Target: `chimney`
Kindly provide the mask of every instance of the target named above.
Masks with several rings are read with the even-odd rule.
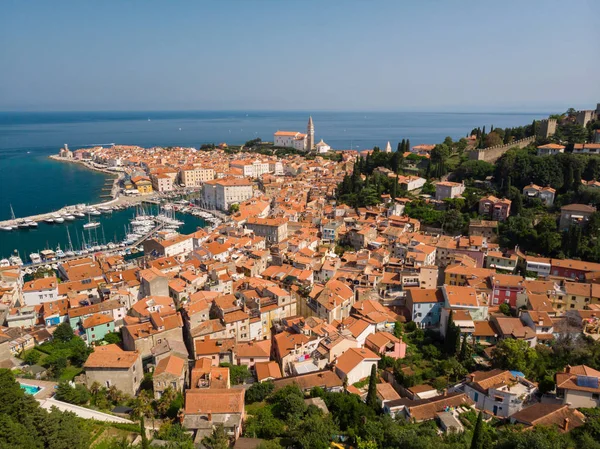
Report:
[[[475,374],[471,374],[469,375],[470,379],[471,382],[475,382]]]
[[[443,396],[447,396],[448,391],[447,388],[444,388],[443,392]]]
[[[570,418],[569,420],[569,418],[565,418],[564,421],[564,426],[563,424],[564,430],[566,433],[569,429]]]

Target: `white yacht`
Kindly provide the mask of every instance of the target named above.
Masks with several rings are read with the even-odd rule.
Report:
[[[77,218],[73,215],[69,214],[66,214],[63,216],[65,220],[69,221],[73,221]]]
[[[5,231],[12,231],[13,229],[13,227],[8,225],[4,226],[2,226],[1,225],[0,230]]]
[[[27,219],[26,222],[29,228],[36,228],[38,227],[38,223],[35,221]]]
[[[82,212],[76,211],[78,212],[74,212],[73,215],[78,218],[85,218],[85,214]]]
[[[54,219],[50,217],[48,218],[47,218],[43,221],[48,224],[52,224],[54,223]]]
[[[41,258],[39,254],[37,253],[31,253],[29,256],[29,257],[32,262],[32,263],[36,264],[41,262]]]
[[[92,229],[97,227],[101,225],[100,224],[99,222],[91,221],[83,225],[83,228],[86,229]]]
[[[102,213],[97,210],[95,209],[90,209],[89,212],[89,214],[96,216],[102,215],[100,214]]]
[[[23,262],[22,260],[19,256],[18,253],[14,252],[16,253],[8,259],[11,265],[23,266]]]

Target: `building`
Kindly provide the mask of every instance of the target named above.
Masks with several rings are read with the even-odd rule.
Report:
[[[548,186],[546,187],[541,187],[532,183],[531,184],[523,188],[523,194],[530,198],[539,198],[545,206],[550,206],[553,204],[555,197],[556,190]]]
[[[165,238],[151,238],[144,241],[143,246],[145,254],[148,254],[158,258],[167,257],[183,257],[190,253],[194,250],[193,234],[187,235],[176,234]]]
[[[245,227],[253,231],[255,235],[265,238],[268,245],[279,244],[288,237],[288,220],[285,218],[266,218],[250,217],[246,222]]]
[[[131,181],[134,185],[139,194],[150,194],[153,192],[152,183],[149,177],[142,176],[131,177]]]
[[[507,274],[496,274],[489,277],[492,288],[492,305],[499,305],[503,303],[508,303],[513,308],[517,307],[517,296],[525,291],[524,278],[520,276]]]
[[[152,186],[154,190],[162,193],[165,192],[169,192],[174,190],[174,186],[172,177],[162,173],[157,174],[152,174],[151,177]]]
[[[185,382],[187,371],[187,360],[184,359],[175,355],[169,355],[158,362],[153,374],[153,386],[155,399],[160,399],[160,398],[166,389],[170,388],[176,392],[184,392]]]
[[[241,435],[243,419],[245,415],[244,398],[245,389],[213,388],[194,388],[186,390],[185,399],[185,405],[182,418],[182,424],[185,429],[196,431],[195,439],[199,441],[205,436],[209,436],[218,425],[222,425],[228,437],[236,439]]]
[[[343,392],[343,382],[333,371],[327,370],[323,370],[304,374],[284,377],[273,381],[276,391],[289,385],[297,385],[303,393],[308,393],[314,388],[318,387],[330,392]]]
[[[435,199],[438,200],[450,199],[455,198],[460,196],[464,193],[465,189],[465,184],[461,182],[461,183],[446,181],[436,183],[436,188]]]
[[[380,355],[397,359],[403,359],[406,355],[407,345],[403,342],[401,338],[398,338],[388,332],[376,332],[367,336],[365,343],[365,347]]]
[[[377,363],[380,359],[380,357],[367,348],[351,348],[342,354],[337,360],[335,364],[335,373],[342,379],[347,379],[348,385],[351,385],[371,375],[372,366],[377,366]]]
[[[537,147],[537,155],[540,156],[552,156],[560,153],[564,153],[565,147],[565,146],[553,143],[549,143],[551,144],[542,145]]]
[[[251,161],[243,160],[238,160],[236,161],[231,161],[230,166],[233,168],[237,168],[243,171],[242,172],[244,177],[257,178],[261,177],[264,174],[271,173],[271,165],[269,162],[265,162],[258,160]]]
[[[505,221],[508,217],[510,213],[511,201],[507,199],[500,199],[491,195],[483,198],[479,202],[479,214],[484,215],[493,220],[500,221]]]
[[[464,391],[468,396],[474,402],[477,409],[491,413],[495,416],[506,418],[518,412],[527,404],[532,401],[537,391],[537,386],[533,383],[507,370],[494,369],[490,371],[477,371],[470,374],[464,386]]]
[[[86,386],[90,387],[96,382],[102,386],[108,388],[113,386],[127,395],[134,396],[138,391],[144,376],[140,354],[135,351],[125,351],[115,344],[101,346],[96,346],[84,364]]]
[[[232,204],[238,204],[253,197],[253,190],[252,183],[249,179],[227,178],[204,182],[203,191],[203,195],[202,199],[205,206],[209,208],[215,208],[220,210],[227,211]]]
[[[56,277],[46,277],[48,278],[35,279],[31,281],[24,283],[22,290],[23,294],[23,301],[25,306],[33,306],[58,299],[58,283]]]
[[[537,126],[536,135],[537,137],[546,138],[550,137],[554,135],[556,131],[557,121],[556,119],[552,119],[548,119],[540,120],[536,122]]]
[[[408,288],[407,292],[406,307],[410,314],[410,320],[414,321],[420,328],[436,326],[440,323],[441,311],[444,301],[443,295],[439,289],[430,289]]]
[[[565,371],[555,375],[557,396],[567,405],[572,408],[591,408],[600,407],[600,371],[595,370],[585,365],[567,366]]]
[[[307,135],[306,146],[306,150],[311,151],[312,151],[314,147],[315,131],[313,121],[311,116],[309,116],[309,118],[307,126]]]
[[[582,144],[575,144],[573,150],[573,154],[592,154],[590,155],[600,154],[600,143],[586,143]]]
[[[469,224],[469,236],[480,236],[485,238],[488,242],[492,242],[497,239],[498,222],[496,221],[482,220],[471,220]]]
[[[85,333],[85,339],[88,344],[89,345],[96,341],[103,340],[107,334],[115,330],[113,317],[105,314],[97,313],[82,321],[81,324],[81,328]]]
[[[322,139],[315,145],[315,149],[317,154],[321,154],[329,152],[331,149],[331,147],[322,140],[324,139]]]
[[[210,168],[196,167],[182,167],[179,174],[181,184],[186,187],[201,187],[205,182],[215,180],[215,173],[214,169]]]
[[[583,204],[570,204],[561,208],[561,212],[559,224],[559,228],[561,231],[567,229],[573,225],[585,226],[589,220],[592,214],[596,212],[596,207]]]
[[[511,424],[520,424],[524,426],[524,430],[532,429],[535,426],[545,426],[557,428],[561,433],[568,432],[573,429],[584,425],[585,421],[585,416],[580,411],[570,408],[566,405],[542,403],[536,403],[514,414],[510,418]]]

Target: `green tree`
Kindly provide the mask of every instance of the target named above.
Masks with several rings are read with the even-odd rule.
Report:
[[[24,352],[22,356],[23,361],[27,364],[30,365],[34,365],[38,363],[41,358],[42,354],[38,351],[34,349],[30,349],[30,350]]]
[[[140,425],[141,441],[141,445],[142,449],[149,449],[150,447],[146,432],[146,430],[144,420],[144,414],[140,415]]]
[[[235,213],[239,212],[240,208],[239,204],[235,203],[234,203],[230,205],[229,209],[229,213],[231,214],[235,214]]]
[[[212,434],[202,439],[202,445],[208,449],[229,449],[229,440],[225,432],[223,425],[220,424],[213,430]]]
[[[122,340],[120,332],[110,332],[105,335],[104,340],[106,342],[109,344],[118,344],[122,342]]]
[[[53,340],[60,342],[68,342],[72,340],[75,336],[72,328],[68,321],[59,324],[55,330],[53,334]]]
[[[483,431],[483,414],[481,410],[478,415],[473,434],[471,441],[470,449],[484,449],[483,442],[484,441],[482,433]]]
[[[259,382],[255,383],[246,391],[245,396],[245,400],[246,404],[250,404],[256,402],[260,402],[264,400],[272,393],[274,389],[274,384],[270,381],[265,382]]]
[[[500,312],[507,316],[511,316],[511,312],[510,305],[507,303],[501,303],[499,307]]]
[[[90,398],[90,394],[88,390],[85,386],[81,384],[77,384],[73,386],[66,382],[61,382],[57,387],[56,393],[56,397],[58,400],[66,402],[77,405],[83,405],[88,403]]]
[[[366,399],[366,404],[370,407],[377,411],[381,408],[379,407],[377,395],[377,387],[376,389],[377,381],[377,368],[375,364],[373,364],[371,370],[369,381],[368,393]]]
[[[535,350],[529,347],[529,343],[525,340],[513,339],[502,339],[492,351],[492,362],[495,367],[505,369],[520,371],[527,375],[534,369],[538,356]]]

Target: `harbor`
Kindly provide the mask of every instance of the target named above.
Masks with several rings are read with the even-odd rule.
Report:
[[[211,212],[203,210],[187,200],[176,200],[159,205],[158,199],[130,204],[90,207],[83,205],[72,206],[56,212],[16,220],[20,223],[35,222],[37,226],[17,227],[9,231],[0,231],[0,265],[23,265],[34,268],[70,258],[101,251],[123,254],[129,254],[142,250],[137,246],[160,230],[168,230],[185,234],[190,234],[201,228],[216,226],[223,220]]]

